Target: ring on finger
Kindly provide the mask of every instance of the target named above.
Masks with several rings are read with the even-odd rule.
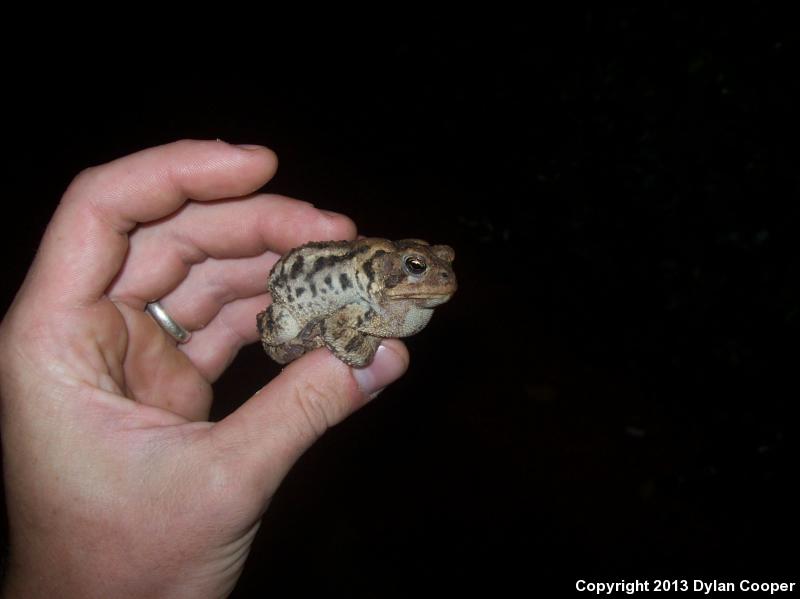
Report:
[[[191,338],[191,333],[185,329],[172,318],[158,301],[154,301],[147,304],[145,309],[163,330],[179,343],[185,343]]]

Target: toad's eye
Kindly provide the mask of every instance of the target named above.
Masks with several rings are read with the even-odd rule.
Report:
[[[425,262],[421,258],[414,256],[409,256],[404,259],[404,268],[408,274],[415,275],[420,275],[426,271],[427,267]]]

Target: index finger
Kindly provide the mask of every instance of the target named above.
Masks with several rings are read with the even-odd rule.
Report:
[[[82,172],[68,188],[46,231],[26,285],[51,301],[65,302],[73,305],[93,302],[102,295],[119,270],[128,249],[128,233],[139,223],[150,222],[172,214],[189,199],[203,201],[235,197],[251,193],[266,183],[276,171],[277,159],[269,149],[256,146],[235,146],[219,141],[193,141],[185,140],[145,150]]]

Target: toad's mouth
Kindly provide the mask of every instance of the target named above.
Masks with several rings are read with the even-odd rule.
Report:
[[[441,298],[448,299],[452,296],[452,293],[387,293],[388,296],[394,299],[418,299],[422,300],[431,299],[437,299]]]
[[[390,299],[395,300],[405,300],[412,301],[420,307],[427,308],[433,308],[446,302],[452,297],[453,293],[408,293],[406,294],[400,293],[389,295]]]

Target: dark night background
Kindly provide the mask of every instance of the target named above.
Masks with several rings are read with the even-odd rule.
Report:
[[[398,27],[357,37],[309,32],[276,54],[264,47],[261,68],[233,72],[223,61],[203,63],[202,75],[166,78],[194,56],[189,46],[175,65],[160,65],[158,77],[139,64],[122,73],[69,58],[46,73],[31,67],[7,91],[5,142],[11,153],[5,207],[22,206],[4,238],[3,311],[24,275],[39,238],[63,189],[80,169],[150,146],[185,137],[267,144],[279,154],[281,167],[267,188],[351,215],[365,235],[420,238],[455,246],[459,291],[421,334],[408,340],[413,363],[406,377],[325,437],[293,468],[266,517],[234,597],[292,596],[300,590],[342,596],[410,597],[424,590],[501,589],[520,582],[527,591],[572,590],[576,581],[628,578],[784,579],[797,576],[797,550],[783,547],[797,532],[797,420],[797,346],[800,324],[798,209],[800,190],[798,35],[786,29],[787,16],[746,6],[721,11],[668,8],[597,10],[583,8],[526,21]],[[245,350],[218,384],[213,419],[225,416],[278,371],[256,345]]]

